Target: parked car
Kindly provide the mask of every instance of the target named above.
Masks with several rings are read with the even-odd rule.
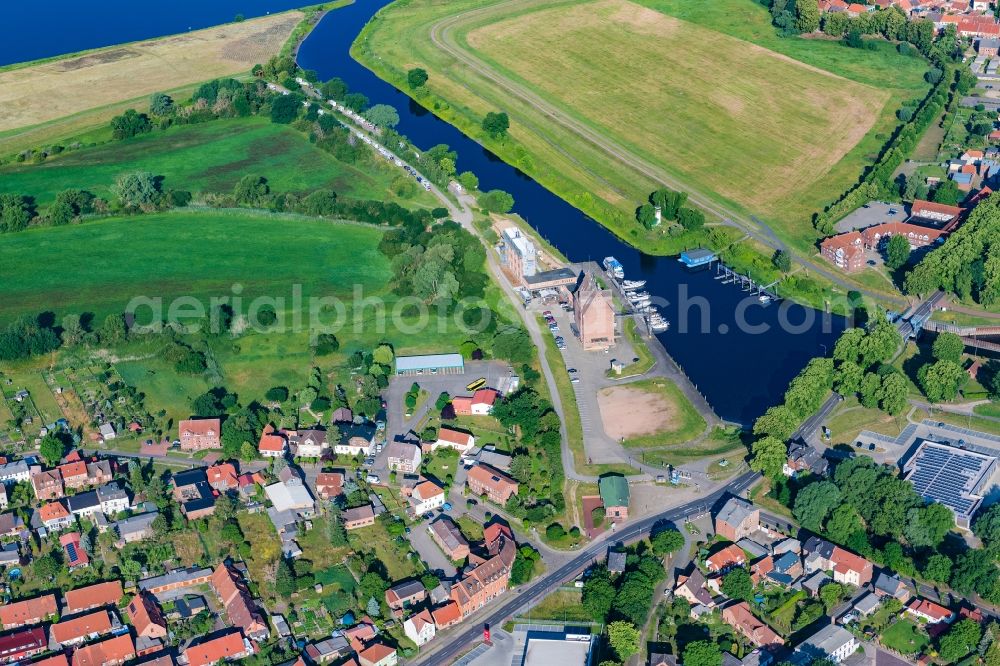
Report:
[[[368,474],[366,478],[367,483],[378,484],[380,481],[380,477],[376,474]]]
[[[449,511],[452,509],[452,505],[448,502],[445,502],[442,507],[445,511]]]

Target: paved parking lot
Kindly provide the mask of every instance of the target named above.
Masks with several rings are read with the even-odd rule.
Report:
[[[428,531],[428,527],[431,521],[422,519],[411,526],[411,533],[407,535],[409,542],[432,571],[446,578],[453,578],[457,573],[456,569],[433,540]],[[435,513],[435,518],[440,514]]]
[[[883,202],[873,201],[863,207],[857,209],[839,221],[835,226],[836,232],[843,232],[863,229],[880,223],[893,221],[902,222],[908,217],[903,204],[892,204]]]
[[[585,351],[576,335],[573,323],[573,314],[556,307],[537,306],[538,313],[550,310],[560,330],[557,334],[564,337],[566,348],[561,351],[566,367],[577,371],[570,374],[580,380],[572,385],[579,410],[587,455],[595,463],[608,463],[621,462],[625,459],[620,446],[605,434],[598,404],[598,392],[605,387],[619,383],[605,376],[612,360],[617,359],[627,365],[633,361],[634,353],[627,341],[621,340],[607,352],[601,351]]]

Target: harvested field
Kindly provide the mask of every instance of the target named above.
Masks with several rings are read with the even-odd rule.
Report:
[[[686,178],[741,204],[769,212],[776,200],[810,187],[838,162],[867,134],[890,96],[888,91],[858,83],[760,47],[669,16],[626,0],[601,0],[534,11],[469,31],[466,41],[473,51],[559,103],[575,116],[584,117],[606,133],[685,172]]]
[[[293,11],[168,37],[98,50],[81,55],[0,72],[0,107],[5,110],[0,116],[0,132],[27,127],[149,94],[219,77],[246,74],[255,63],[262,62],[279,51],[303,16],[301,12]]]

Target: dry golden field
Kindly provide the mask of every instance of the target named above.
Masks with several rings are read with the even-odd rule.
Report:
[[[93,110],[118,106],[124,100],[134,100],[158,91],[168,91],[215,78],[246,73],[255,63],[262,62],[279,51],[303,16],[301,12],[293,11],[157,39],[101,49],[84,54],[0,72],[0,132],[28,128],[57,119],[74,117],[80,114],[95,115]]]

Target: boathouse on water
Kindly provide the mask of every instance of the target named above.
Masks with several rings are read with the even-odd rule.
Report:
[[[696,267],[708,264],[716,259],[716,255],[712,251],[701,248],[683,251],[680,256],[679,260],[689,268]]]

